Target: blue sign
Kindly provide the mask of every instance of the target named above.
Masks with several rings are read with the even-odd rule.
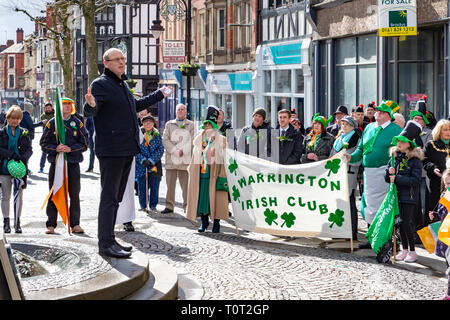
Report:
[[[251,91],[252,89],[252,73],[229,73],[228,76],[230,80],[231,87],[233,91]]]
[[[273,64],[277,65],[290,64],[301,64],[301,49],[302,43],[298,42],[293,44],[279,45],[267,47],[264,51],[263,55],[264,64]]]

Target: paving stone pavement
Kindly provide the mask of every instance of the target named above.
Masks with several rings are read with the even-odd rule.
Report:
[[[203,299],[338,299],[429,300],[442,296],[446,287],[445,264],[443,260],[437,262],[436,270],[421,272],[420,265],[414,268],[401,262],[387,265],[378,264],[370,254],[361,254],[363,249],[352,254],[345,250],[324,249],[324,241],[306,238],[289,239],[243,231],[236,235],[232,217],[228,222],[222,222],[221,233],[217,234],[210,233],[211,225],[207,232],[201,234],[196,231],[198,225],[187,220],[181,206],[181,192],[177,189],[176,198],[178,205],[172,214],[136,212],[135,232],[124,232],[121,226],[117,226],[116,234],[119,239],[129,243],[152,258],[160,259],[174,266],[180,274],[191,274],[200,282],[204,289]],[[34,152],[31,158],[29,166],[32,172],[24,197],[22,220],[24,236],[33,234],[42,235],[45,231],[46,214],[41,208],[48,191],[47,175],[49,166],[47,163],[44,174],[38,173],[41,153],[38,143],[41,133],[38,128],[33,145]],[[85,173],[88,163],[88,152],[84,153],[85,160],[81,165],[82,178],[81,199],[81,225],[85,230],[85,237],[96,238],[97,230],[97,212],[100,192],[98,162],[95,163],[94,173]],[[165,180],[163,176],[160,191],[160,203],[156,209],[164,210]],[[59,221],[57,232],[68,237],[66,227]],[[347,248],[348,242],[336,241]],[[46,243],[52,242],[50,234]]]

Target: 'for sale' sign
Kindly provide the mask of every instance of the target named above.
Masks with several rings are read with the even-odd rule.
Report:
[[[378,32],[379,36],[398,36],[417,35],[417,23],[416,0],[378,0],[378,12],[379,28]]]

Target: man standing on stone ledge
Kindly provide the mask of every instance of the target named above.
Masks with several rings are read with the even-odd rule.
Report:
[[[136,113],[160,101],[172,93],[171,88],[166,91],[162,88],[140,99],[136,99],[130,91],[124,74],[126,70],[126,59],[120,49],[112,48],[105,52],[103,56],[104,72],[100,77],[93,81],[85,96],[84,113],[86,117],[93,117],[96,135],[95,140],[95,152],[99,161],[101,178],[101,191],[98,218],[98,236],[99,254],[107,256],[121,258],[127,258],[131,256],[132,247],[120,245],[115,239],[114,230],[119,204],[122,200],[131,166],[134,156],[140,152],[139,143],[139,130]]]

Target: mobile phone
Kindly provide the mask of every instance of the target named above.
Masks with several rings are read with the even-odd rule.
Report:
[[[166,96],[167,95],[172,93],[172,89],[169,87],[165,86],[164,88],[163,86],[163,92]]]

